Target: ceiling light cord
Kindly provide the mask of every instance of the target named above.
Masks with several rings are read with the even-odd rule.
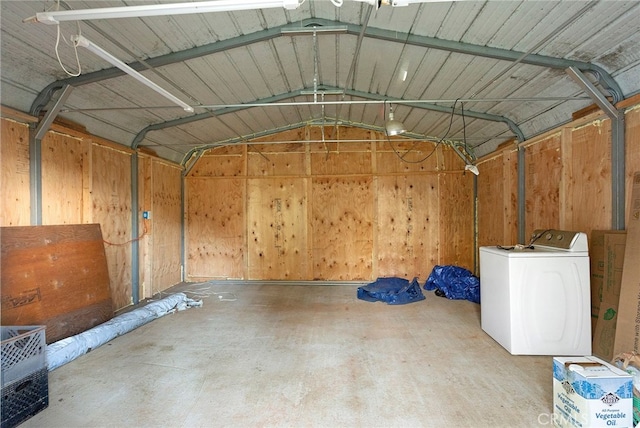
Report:
[[[58,26],[56,36],[55,51],[56,57],[60,66],[64,72],[68,75],[72,77],[77,77],[81,75],[82,71],[81,63],[80,63],[77,46],[78,46],[76,42],[69,43],[66,39],[61,33],[60,25]],[[61,59],[59,52],[60,38],[62,38],[66,44],[73,47],[76,60],[77,72],[72,72],[67,69],[64,65]]]
[[[61,31],[60,25],[58,24],[56,34],[55,53],[59,64],[63,71],[68,75],[72,77],[77,77],[81,75],[82,69],[78,54],[77,43],[67,41]],[[61,59],[59,52],[60,38],[68,45],[73,47],[76,60],[77,72],[75,73],[68,70],[64,65]],[[55,4],[50,7],[47,12],[54,8],[57,12],[60,8],[60,0],[57,0]],[[78,35],[81,35],[81,30],[79,22],[76,22],[77,27]]]
[[[451,129],[456,105],[459,99],[456,99],[453,106],[451,110],[450,118],[448,127],[444,135],[440,138],[438,140],[430,153],[421,159],[412,161],[405,159],[405,156],[415,148],[417,142],[415,142],[411,148],[406,152],[402,155],[397,151],[388,135],[384,134],[387,136],[387,140],[391,147],[394,152],[399,159],[404,162],[414,164],[421,163],[425,161],[431,157],[436,151],[438,147],[445,139],[448,135]],[[463,121],[464,124],[464,118]]]

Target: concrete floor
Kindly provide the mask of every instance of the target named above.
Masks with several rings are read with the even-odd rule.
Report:
[[[481,330],[479,305],[465,301],[451,301],[425,291],[426,300],[401,306],[367,302],[356,299],[356,285],[229,284],[209,283],[180,286],[204,296],[203,308],[193,308],[160,318],[101,347],[49,373],[49,407],[24,423],[23,427],[410,427],[505,427],[551,425],[552,357],[512,356]]]

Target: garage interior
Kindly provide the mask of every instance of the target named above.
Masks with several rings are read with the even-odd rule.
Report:
[[[202,300],[203,306],[168,315],[129,332],[49,373],[49,407],[25,422],[25,426],[469,426],[552,425],[551,356],[511,355],[481,330],[479,304],[441,298],[426,290],[424,301],[395,306],[357,300],[356,288],[382,277],[416,278],[423,285],[435,266],[456,265],[479,275],[479,247],[528,243],[534,230],[624,231],[629,223],[634,172],[640,171],[640,3],[634,1],[471,1],[263,0],[182,2],[168,1],[44,1],[1,1],[1,127],[2,325],[26,318],[9,319],[16,297],[36,296],[40,308],[72,308],[69,324],[57,322],[61,338],[95,327],[98,303],[105,321],[179,291]],[[35,238],[12,240],[12,245],[56,241],[39,227],[78,229],[99,224],[98,252],[70,244],[87,263],[103,259],[105,270],[70,268],[27,274],[29,258],[9,265],[7,230],[33,230]],[[9,274],[18,266],[24,277]]]

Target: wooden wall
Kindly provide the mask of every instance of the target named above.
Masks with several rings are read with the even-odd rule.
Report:
[[[96,223],[100,224],[105,246],[114,311],[132,304],[132,240],[137,238],[132,236],[131,175],[132,151],[124,147],[79,131],[55,124],[42,141],[41,149],[42,189],[42,225]],[[151,210],[156,213],[141,229],[141,233],[148,228],[140,247],[141,284],[140,297],[150,296],[151,292],[163,290],[180,281],[180,235],[181,221],[180,196],[181,168],[152,157],[141,157],[145,166],[143,175],[148,174],[141,189],[146,205],[141,205],[141,209]],[[0,184],[0,226],[29,226],[31,221],[29,173],[30,169],[28,116],[23,122],[3,117],[0,122],[1,135],[0,152],[2,164],[2,180]]]
[[[186,178],[186,280],[199,280],[211,278],[281,280],[371,280],[381,276],[419,277],[424,282],[435,264],[455,264],[473,268],[473,177],[463,171],[464,164],[450,148],[429,143],[394,143],[393,148],[378,134],[364,130],[337,128],[326,129],[332,140],[350,140],[344,143],[285,143],[292,140],[321,140],[321,128],[307,127],[262,140],[257,144],[241,145],[211,150],[202,156]]]
[[[0,160],[1,170],[0,193],[0,226],[19,226],[30,225],[30,178],[28,125],[8,119],[2,119],[0,129]]]
[[[139,249],[140,283],[140,298],[147,298],[176,284],[181,281],[181,233],[182,229],[181,192],[182,170],[179,166],[148,155],[139,155],[138,164],[138,182],[139,210],[138,217],[140,221],[139,232],[141,236]],[[142,215],[145,211],[150,213],[150,219],[143,219]]]
[[[527,239],[535,229],[555,228],[567,230],[583,231],[590,235],[592,230],[611,228],[611,122],[599,112],[580,119],[526,142],[520,146],[525,150],[525,235]],[[515,144],[507,144],[504,148],[479,161],[478,198],[479,245],[517,244],[517,149]],[[626,214],[628,216],[631,184],[633,173],[640,170],[640,96],[620,104],[618,108],[625,109],[626,173]]]
[[[140,297],[147,297],[180,281],[183,267],[187,279],[366,280],[389,275],[425,279],[435,264],[453,264],[474,269],[473,204],[478,204],[478,246],[517,243],[517,186],[518,148],[513,142],[479,161],[478,198],[473,200],[473,174],[463,172],[463,164],[450,148],[427,143],[394,143],[392,147],[380,134],[359,129],[329,128],[324,137],[344,143],[287,143],[300,140],[319,141],[323,138],[318,126],[289,131],[246,145],[210,150],[200,159],[184,180],[185,212],[181,212],[182,167],[146,154],[138,154],[140,237],[132,237],[131,174],[132,151],[123,146],[56,124],[42,142],[42,214],[44,224],[100,223],[108,260],[114,310],[130,305],[132,296],[131,240],[140,238]],[[594,113],[521,144],[525,152],[526,236],[535,229],[548,227],[586,231],[611,228],[610,121],[600,113]],[[17,226],[30,224],[28,121],[36,120],[20,114],[7,116],[3,108],[0,145],[1,172],[0,193],[0,226]],[[627,198],[629,204],[632,173],[640,169],[640,96],[618,105],[625,110]],[[181,266],[182,215],[185,223],[185,267]],[[150,220],[141,220],[142,211],[151,211]]]

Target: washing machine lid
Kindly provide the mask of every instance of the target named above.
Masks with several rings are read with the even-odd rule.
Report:
[[[498,255],[506,257],[567,257],[588,256],[588,246],[587,235],[582,232],[564,231],[552,229],[545,230],[536,230],[533,234],[530,245],[509,245],[486,247],[481,247],[479,251],[487,253]]]
[[[564,257],[588,257],[588,252],[578,251],[560,251],[541,247],[527,248],[522,249],[509,247],[510,246],[493,246],[489,247],[480,247],[480,253],[483,254],[511,258],[517,258],[522,257],[522,258],[545,257],[551,258]]]

